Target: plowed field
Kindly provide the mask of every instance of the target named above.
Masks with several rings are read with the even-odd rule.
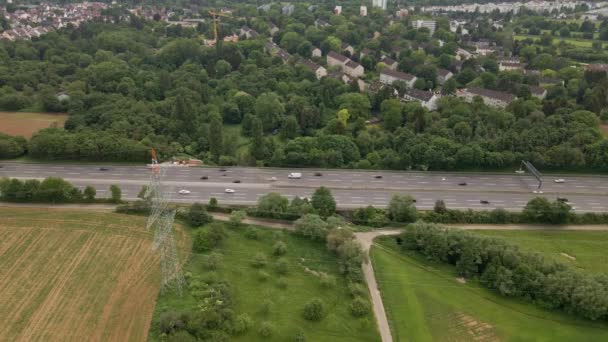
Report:
[[[0,341],[145,341],[159,290],[160,274],[158,255],[151,250],[152,234],[145,230],[145,218],[110,213],[60,210],[0,208],[0,304]],[[176,240],[181,248],[186,247],[186,240],[180,229]]]

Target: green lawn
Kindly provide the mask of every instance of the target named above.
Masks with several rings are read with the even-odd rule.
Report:
[[[565,41],[565,42],[573,45],[579,47],[586,47],[591,48],[594,40],[589,39],[577,38],[563,38],[556,35],[553,39],[553,44],[557,44],[561,41]],[[515,35],[514,38],[516,40],[524,40],[530,38],[534,40],[540,39],[542,37],[538,35]],[[606,47],[605,42],[601,46]]]
[[[362,318],[355,318],[350,314],[349,305],[351,298],[346,287],[346,280],[339,275],[338,267],[335,257],[326,251],[324,243],[310,241],[288,232],[258,228],[259,238],[255,241],[244,236],[245,228],[235,230],[227,228],[227,236],[216,251],[222,253],[222,260],[215,278],[225,280],[231,284],[235,315],[248,314],[254,321],[253,327],[243,335],[230,337],[230,341],[292,341],[297,331],[304,330],[307,341],[380,341],[372,312]],[[155,317],[164,311],[193,307],[194,300],[187,291],[182,298],[171,295],[163,295],[158,300]],[[304,305],[313,298],[320,298],[326,305],[327,315],[319,322],[311,322],[304,319],[302,313]],[[193,254],[184,271],[196,275],[209,276],[209,271],[204,270],[202,260],[205,254]],[[259,270],[250,265],[253,256],[260,252],[267,256],[269,264],[260,270],[269,274],[269,278],[265,281],[259,280]],[[270,322],[276,328],[271,338],[264,338],[259,335],[258,330],[262,322]],[[279,258],[285,259],[289,264],[289,273],[285,276],[279,276],[274,265]],[[273,246],[278,239],[287,244],[287,253],[281,257],[272,256]],[[337,283],[332,287],[322,287],[318,271],[335,277]],[[272,302],[269,313],[265,314],[260,312],[263,302],[269,298]],[[287,284],[286,288],[279,287],[279,279]],[[153,327],[150,340],[157,340]]]
[[[608,248],[608,231],[491,231],[486,230],[482,231],[476,231],[476,233],[489,236],[502,237],[526,250],[538,252],[546,256],[567,264],[577,269],[592,272],[601,272],[608,273],[608,255],[606,252]]]
[[[580,320],[563,313],[546,311],[528,303],[500,296],[492,291],[482,288],[475,282],[459,283],[452,267],[442,264],[430,263],[415,254],[405,254],[399,251],[394,239],[386,238],[377,243],[371,250],[373,263],[395,341],[508,341],[593,341],[608,340],[608,325]],[[528,246],[534,246],[533,240],[539,240],[544,237],[522,234],[521,241],[525,240]],[[542,252],[551,250],[551,243],[543,243],[537,249]],[[591,263],[582,260],[578,261],[584,266],[599,265],[599,261]],[[591,235],[583,240],[595,240],[597,236]],[[573,251],[584,247],[581,241]],[[594,245],[594,250],[599,250],[600,245]],[[563,234],[556,239],[566,238]]]

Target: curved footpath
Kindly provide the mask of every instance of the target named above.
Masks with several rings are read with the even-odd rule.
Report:
[[[377,284],[372,264],[369,260],[369,251],[375,238],[379,236],[395,235],[401,233],[401,229],[381,229],[368,232],[359,232],[355,233],[355,237],[359,242],[368,259],[362,266],[363,273],[369,290],[373,309],[382,342],[392,342],[393,340],[383,303],[380,291]],[[449,224],[444,226],[469,230],[568,230],[595,231],[608,230],[608,225],[566,225],[562,226],[540,225],[501,225],[473,224],[459,225]],[[90,204],[47,205],[41,204],[13,203],[6,203],[0,202],[0,207],[26,207],[35,208],[58,209],[97,210],[114,210],[116,206],[108,204]],[[270,220],[254,218],[245,218],[242,223],[257,225],[267,227],[273,229],[284,229],[293,231],[295,229],[293,224],[288,222],[278,222],[274,220]],[[222,213],[211,213],[214,219],[221,221],[229,221],[229,215]]]

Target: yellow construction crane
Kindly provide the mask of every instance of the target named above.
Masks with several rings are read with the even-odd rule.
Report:
[[[208,13],[212,16],[213,20],[214,40],[214,41],[217,46],[218,41],[217,22],[217,17],[219,16],[230,17],[230,15],[228,14],[223,13],[214,11],[209,11]]]

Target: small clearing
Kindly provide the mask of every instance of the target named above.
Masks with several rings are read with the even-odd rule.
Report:
[[[457,277],[456,280],[458,283],[464,284],[466,283],[466,279],[462,277]]]
[[[50,127],[55,124],[58,127],[62,127],[69,116],[65,113],[43,113],[21,112],[0,112],[0,133],[16,136],[18,135],[23,136],[29,139],[32,135],[42,129]]]

